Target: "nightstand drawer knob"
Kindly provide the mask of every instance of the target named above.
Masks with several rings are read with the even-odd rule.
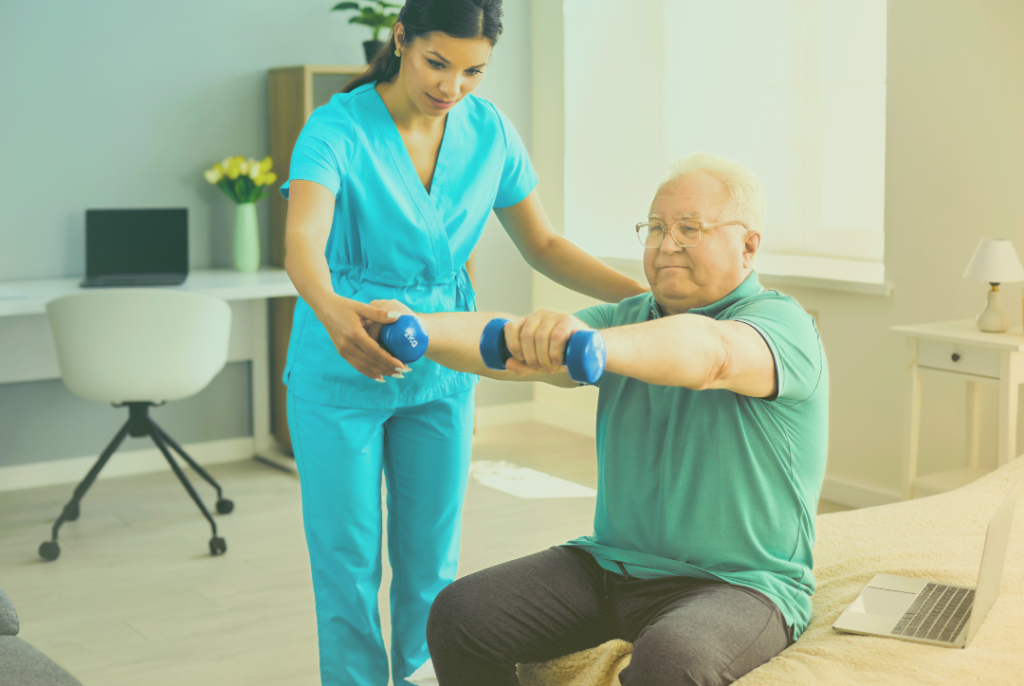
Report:
[[[957,362],[959,361],[961,357],[959,353],[953,353],[951,357],[951,358],[953,362]]]

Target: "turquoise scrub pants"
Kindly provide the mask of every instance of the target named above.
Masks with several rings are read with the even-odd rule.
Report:
[[[388,662],[381,631],[378,596],[382,572],[382,533],[381,476],[387,481],[388,554],[393,574],[390,591],[392,673],[394,686],[407,686],[406,678],[429,659],[425,630],[431,604],[440,591],[455,579],[459,552],[461,517],[471,451],[474,390],[421,405],[394,409],[358,409],[327,406],[288,395],[288,419],[301,485],[304,526],[311,564],[317,616],[321,682],[323,686],[387,686]]]

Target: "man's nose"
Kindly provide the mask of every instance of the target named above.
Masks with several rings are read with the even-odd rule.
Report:
[[[684,250],[679,246],[671,235],[670,232],[666,231],[658,251],[666,253],[682,252]]]

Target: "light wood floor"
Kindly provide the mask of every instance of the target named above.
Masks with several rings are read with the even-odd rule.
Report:
[[[229,552],[215,559],[207,553],[208,527],[171,472],[99,480],[84,500],[80,519],[61,528],[61,558],[49,564],[35,554],[74,487],[68,485],[0,493],[0,584],[14,603],[21,621],[21,636],[57,661],[88,686],[203,686],[315,686],[318,682],[315,616],[309,566],[302,529],[298,479],[253,461],[215,466],[209,470],[236,504],[234,513],[216,518]],[[524,500],[471,482],[466,497],[460,575],[558,544],[592,530],[593,499]],[[481,430],[474,444],[474,459],[504,460],[595,488],[594,440],[532,423]],[[387,589],[390,577],[386,562],[381,594],[382,624],[388,636]],[[195,478],[196,488],[212,507],[212,491]],[[847,509],[823,500],[818,512]]]

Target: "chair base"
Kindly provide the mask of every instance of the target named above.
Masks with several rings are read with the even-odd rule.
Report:
[[[44,560],[53,561],[59,557],[58,532],[63,523],[77,520],[80,515],[80,502],[101,471],[128,434],[134,437],[149,436],[163,455],[183,486],[211,526],[213,536],[209,542],[210,554],[216,556],[227,551],[226,541],[217,535],[217,528],[213,518],[182,469],[175,460],[168,446],[172,448],[188,465],[217,491],[216,509],[219,514],[227,514],[233,511],[233,502],[223,497],[220,485],[198,464],[165,432],[149,417],[149,409],[155,403],[147,402],[129,402],[115,407],[128,406],[129,418],[107,446],[91,469],[75,489],[71,499],[64,507],[52,528],[52,539],[41,544],[38,553]]]

